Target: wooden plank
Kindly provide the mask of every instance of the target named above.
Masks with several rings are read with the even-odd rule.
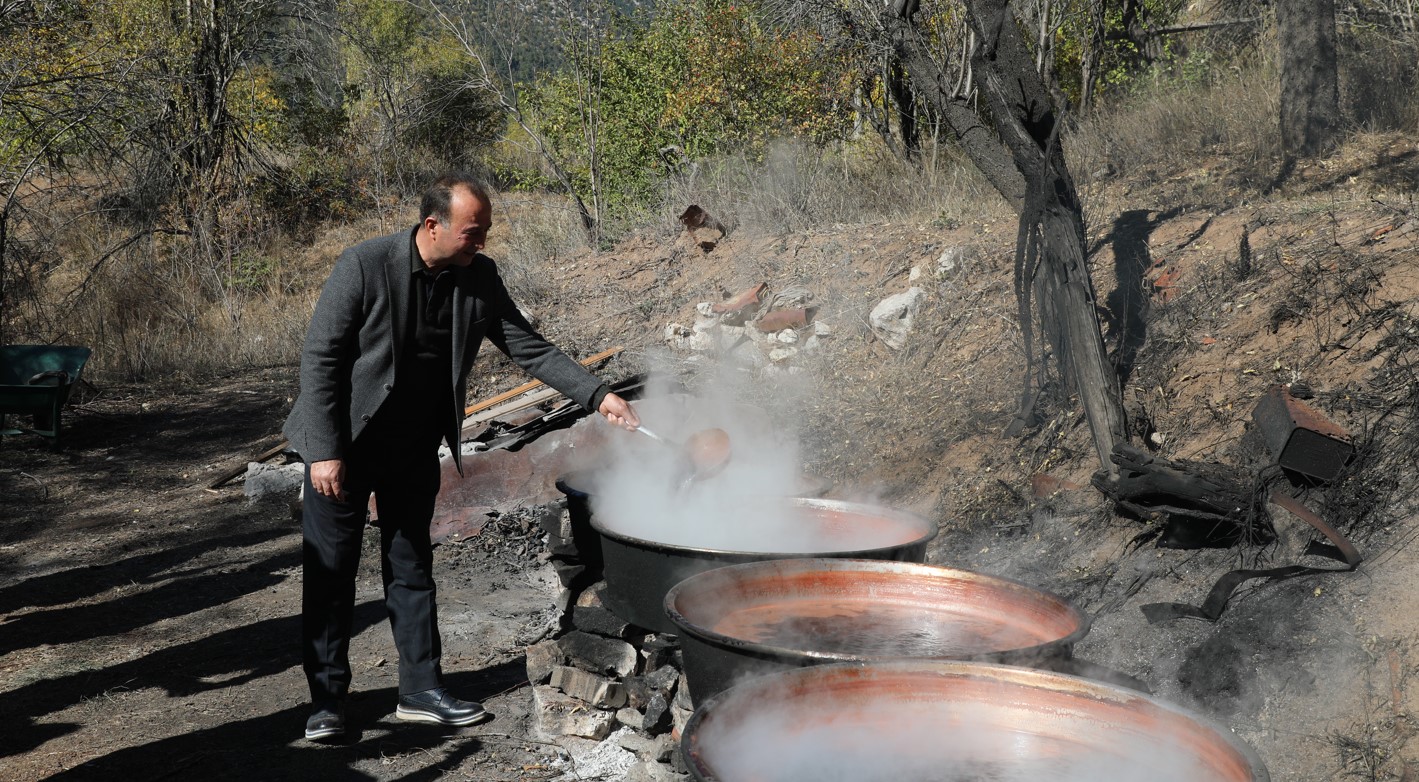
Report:
[[[520,411],[557,397],[562,396],[560,392],[549,388],[520,399],[512,401],[491,409],[487,409],[465,419],[461,428],[461,433],[466,433],[501,416]]]
[[[542,381],[534,380],[503,393],[487,399],[466,408],[465,417],[513,398],[543,385]],[[499,415],[517,411],[557,396],[560,393],[550,389],[547,393],[535,395],[526,400],[520,400],[516,405],[503,407],[493,412]],[[241,465],[219,476],[207,485],[207,489],[215,490],[245,473],[250,462]],[[579,362],[582,366],[587,367],[616,355],[624,350],[624,346],[618,346],[593,355]],[[264,463],[289,447],[289,440],[282,440],[279,444],[255,457],[252,461]],[[492,419],[486,416],[481,421],[471,424],[465,421],[460,431],[466,431],[472,426]]]
[[[249,462],[244,462],[239,466],[224,473],[208,484],[207,489],[217,489],[246,472],[249,466]],[[256,456],[252,461],[263,463],[275,457],[289,446],[289,441],[283,439],[279,444]]]
[[[465,409],[465,418],[475,413],[506,401],[543,385],[542,381],[534,380],[507,391],[483,400]],[[598,362],[609,358],[619,353],[625,348],[619,346],[596,354],[580,361],[580,365],[588,367]]]

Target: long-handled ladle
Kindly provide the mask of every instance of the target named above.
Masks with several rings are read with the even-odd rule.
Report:
[[[678,483],[678,488],[683,489],[693,482],[711,477],[722,471],[732,455],[731,442],[727,432],[717,427],[694,432],[682,443],[665,438],[642,426],[637,427],[637,431],[674,449],[687,467],[684,471],[686,475]]]

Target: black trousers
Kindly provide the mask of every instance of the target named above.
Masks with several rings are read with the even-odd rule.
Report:
[[[381,564],[385,603],[399,657],[399,692],[405,695],[441,686],[441,642],[437,624],[436,591],[432,573],[432,551],[429,528],[441,477],[436,446],[429,446],[427,438],[410,438],[424,442],[393,442],[357,443],[346,460],[345,502],[329,498],[314,492],[307,468],[303,506],[303,659],[313,702],[345,699],[352,677],[348,654],[352,630],[357,574],[370,494],[375,494],[381,537]]]

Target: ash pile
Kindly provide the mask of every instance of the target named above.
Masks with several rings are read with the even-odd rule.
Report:
[[[556,604],[560,613],[554,634],[526,648],[527,674],[533,689],[534,722],[540,735],[563,746],[575,757],[605,757],[593,744],[613,743],[630,753],[619,778],[631,782],[688,779],[679,748],[680,733],[693,712],[685,679],[679,644],[675,635],[654,632],[627,622],[605,606],[601,598],[605,589],[597,541],[585,535],[586,524],[574,523],[574,514],[586,512],[584,503],[573,500],[549,505],[541,520],[551,562],[563,587]]]

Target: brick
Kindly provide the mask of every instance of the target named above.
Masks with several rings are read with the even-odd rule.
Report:
[[[550,679],[550,685],[569,695],[601,709],[616,709],[626,705],[626,693],[623,685],[592,673],[571,667],[558,666],[553,669]]]
[[[581,701],[565,694],[550,685],[540,685],[533,688],[534,709],[536,716],[537,729],[544,738],[553,739],[563,736],[575,736],[600,741],[607,737],[615,720],[613,713],[593,708]]]
[[[618,678],[624,678],[634,673],[639,658],[635,648],[625,641],[601,637],[578,631],[571,631],[557,641],[570,664],[588,671]]]
[[[572,611],[572,625],[578,630],[611,638],[624,639],[631,632],[632,626],[627,622],[605,608],[586,606],[573,606]]]
[[[535,685],[545,683],[549,678],[554,668],[563,664],[566,658],[559,644],[554,640],[544,640],[526,648],[525,653],[528,681]]]

